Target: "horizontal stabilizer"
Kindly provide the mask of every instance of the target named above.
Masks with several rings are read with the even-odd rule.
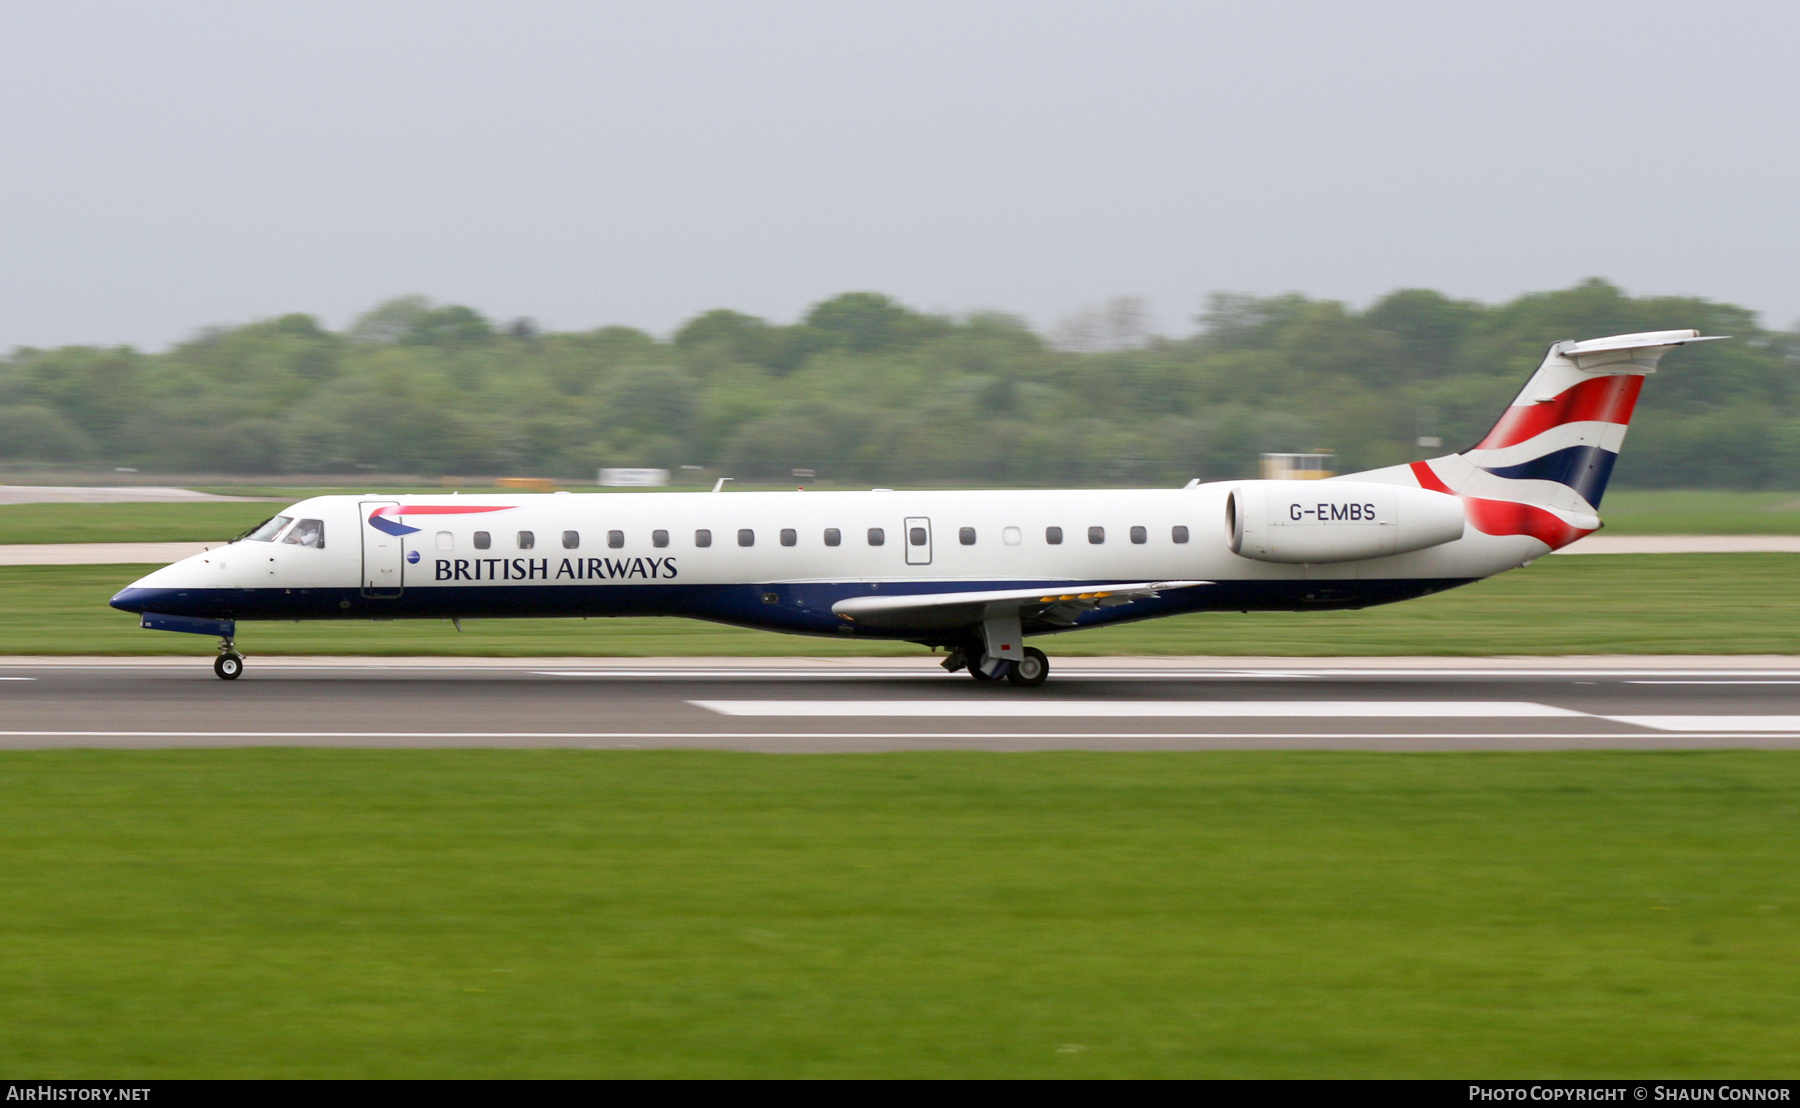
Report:
[[[1695,329],[1681,329],[1653,332],[1635,333],[1581,341],[1566,341],[1555,344],[1553,352],[1568,358],[1610,352],[1678,346],[1696,342],[1720,341],[1730,336],[1703,336]]]
[[[839,601],[832,606],[833,613],[850,622],[881,628],[957,628],[1001,616],[1015,615],[1022,619],[1072,625],[1079,614],[1096,608],[1113,607],[1160,596],[1162,592],[1211,584],[1207,581],[1164,581],[1156,582],[1113,584],[1106,583],[1046,585],[1040,588],[948,593],[857,597]]]

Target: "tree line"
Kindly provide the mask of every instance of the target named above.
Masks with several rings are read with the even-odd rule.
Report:
[[[1421,437],[1457,450],[1479,439],[1554,340],[1689,326],[1735,339],[1683,350],[1646,388],[1615,480],[1636,487],[1789,488],[1800,459],[1800,333],[1767,330],[1744,308],[1695,298],[1633,297],[1600,280],[1490,306],[1423,290],[1399,290],[1364,310],[1302,296],[1214,295],[1193,338],[1148,338],[1124,350],[1062,349],[1010,315],[984,312],[956,318],[920,313],[877,293],[847,293],[819,303],[791,326],[724,309],[701,314],[664,339],[623,325],[576,333],[541,333],[526,320],[502,326],[469,308],[406,297],[381,305],[339,333],[302,314],[207,331],[161,354],[116,347],[18,348],[0,362],[0,461],[246,475],[349,473],[359,469],[426,475],[536,475],[590,479],[598,466],[704,467],[745,480],[785,479],[798,467],[835,482],[873,484],[1150,485],[1254,475],[1260,452],[1335,450],[1345,471],[1429,456]]]

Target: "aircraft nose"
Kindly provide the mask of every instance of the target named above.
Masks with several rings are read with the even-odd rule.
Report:
[[[134,585],[125,588],[113,595],[109,602],[110,607],[135,614],[140,614],[148,610],[148,603],[151,590],[140,588]]]

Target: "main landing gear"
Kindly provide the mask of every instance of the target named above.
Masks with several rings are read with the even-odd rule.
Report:
[[[1045,683],[1050,669],[1048,658],[1042,651],[1032,647],[1014,648],[1021,650],[1020,656],[1011,660],[993,657],[987,654],[981,641],[977,640],[955,650],[943,662],[944,667],[952,673],[965,668],[977,682],[988,683],[1004,679],[1016,687],[1037,687]]]
[[[1042,685],[1046,681],[1049,671],[1049,662],[1044,652],[1035,648],[1025,647],[1022,657],[1011,662],[1006,677],[1013,685],[1023,687],[1034,687]]]
[[[229,638],[221,639],[220,652],[214,662],[213,667],[216,675],[222,680],[236,680],[243,672],[244,658],[236,652],[233,640]]]

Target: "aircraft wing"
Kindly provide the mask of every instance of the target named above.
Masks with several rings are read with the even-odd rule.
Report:
[[[833,604],[832,612],[846,621],[870,627],[902,629],[930,629],[963,627],[996,617],[1015,616],[1022,620],[1072,625],[1081,613],[1097,608],[1119,606],[1160,596],[1164,592],[1214,583],[1209,581],[1163,581],[1141,583],[1064,585],[1034,589],[854,597]]]

